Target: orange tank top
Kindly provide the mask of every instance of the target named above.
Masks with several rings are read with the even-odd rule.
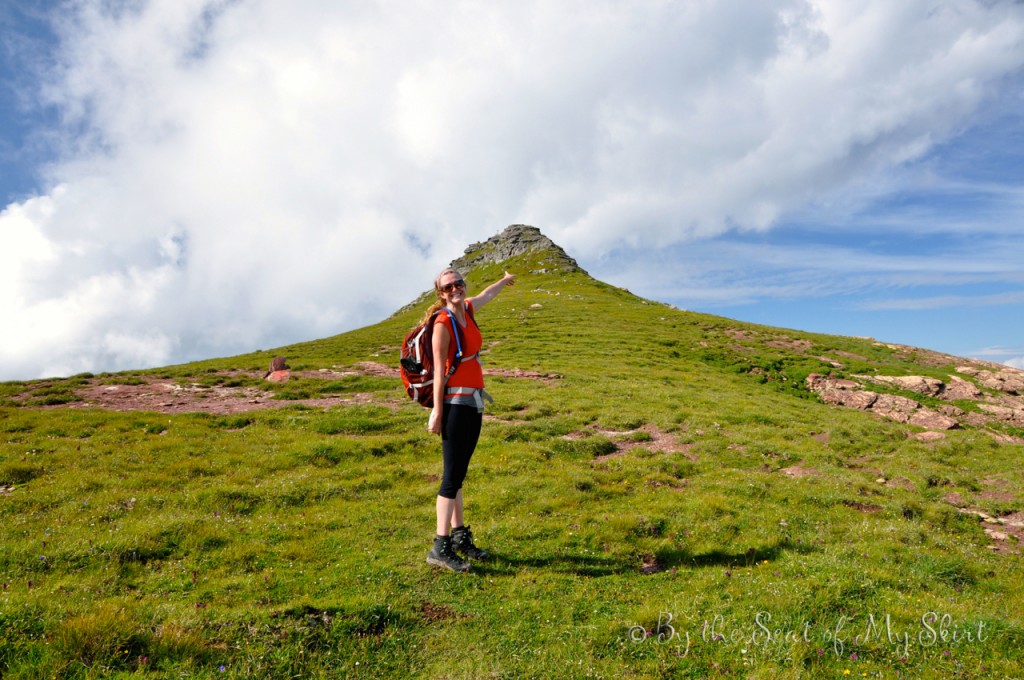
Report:
[[[446,386],[452,387],[484,388],[482,366],[477,356],[482,346],[482,336],[478,327],[471,316],[473,309],[471,303],[467,302],[466,327],[460,326],[463,359],[453,375],[449,377]],[[452,325],[452,317],[442,310],[437,318],[437,323],[443,323],[449,334],[450,341],[445,371],[449,371],[457,351],[457,344]],[[476,355],[472,360],[467,358]]]

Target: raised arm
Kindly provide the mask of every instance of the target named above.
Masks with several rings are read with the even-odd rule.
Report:
[[[516,276],[505,271],[504,277],[486,288],[477,295],[467,301],[472,302],[474,309],[478,310],[492,300],[507,286],[514,285]]]

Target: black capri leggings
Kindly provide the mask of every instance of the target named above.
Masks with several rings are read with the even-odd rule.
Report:
[[[454,499],[461,488],[466,476],[470,459],[475,449],[481,431],[482,421],[482,413],[474,406],[445,404],[443,408],[441,430],[444,468],[439,494],[443,498]]]

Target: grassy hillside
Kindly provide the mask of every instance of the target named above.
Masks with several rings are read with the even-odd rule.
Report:
[[[370,328],[277,350],[150,371],[0,385],[0,673],[5,677],[447,677],[1019,677],[1024,654],[1024,576],[1017,539],[985,527],[1011,529],[1023,510],[1020,429],[1005,422],[951,429],[942,440],[921,441],[921,428],[822,403],[805,385],[807,375],[922,375],[948,380],[956,360],[863,340],[775,329],[671,309],[551,264],[551,253],[540,249],[499,264],[480,264],[468,277],[473,292],[511,269],[520,281],[479,314],[492,406],[466,483],[467,515],[478,541],[498,557],[463,576],[427,567],[441,465],[438,440],[425,432],[427,412],[404,398],[400,384],[371,367],[397,364],[398,344],[423,311],[412,308]],[[270,391],[277,407],[231,413],[116,411],[90,407],[90,395],[155,381],[196,398]],[[277,353],[287,357],[294,377],[280,386],[262,382],[262,372]]]

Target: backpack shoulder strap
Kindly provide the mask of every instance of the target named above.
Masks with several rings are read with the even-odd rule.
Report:
[[[447,313],[454,336],[455,336],[457,351],[452,366],[456,367],[462,358],[461,335],[458,322],[453,313],[446,307],[442,308],[442,310]]]

